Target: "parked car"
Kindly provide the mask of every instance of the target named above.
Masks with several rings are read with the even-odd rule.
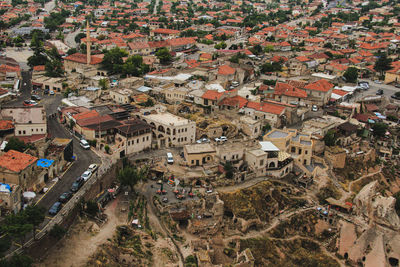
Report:
[[[34,106],[38,104],[36,101],[32,100],[24,100],[23,103],[24,106]]]
[[[217,142],[226,142],[228,140],[226,136],[221,136],[217,138],[215,138],[216,143]]]
[[[397,88],[400,88],[400,82],[399,84],[395,84],[396,89]]]
[[[400,94],[395,94],[390,97],[397,100],[400,100]]]
[[[98,169],[98,165],[96,164],[91,164],[90,166],[89,164],[88,170],[92,172],[93,173]]]
[[[72,183],[71,190],[72,192],[76,192],[81,188],[85,181],[83,181],[85,180],[81,178],[83,177],[78,177],[75,182]]]
[[[92,172],[89,170],[88,170],[84,172],[81,176],[84,181],[86,181],[92,176]]]
[[[68,192],[64,192],[59,198],[59,202],[64,203],[65,203],[71,198],[73,193],[70,191],[66,191]]]
[[[165,197],[161,200],[163,201],[161,202],[168,203],[168,199],[169,198]]]
[[[173,164],[174,162],[173,156],[172,153],[168,152],[167,155],[167,163],[169,164]]]
[[[368,90],[370,88],[369,83],[369,82],[364,81],[360,81],[359,83],[358,81],[358,85],[361,89],[365,90]]]
[[[384,93],[382,89],[378,89],[376,93],[376,95],[383,95],[383,93]]]
[[[40,101],[41,99],[42,98],[38,95],[31,95],[31,99],[36,101]]]
[[[375,80],[374,83],[378,84],[382,84],[382,81],[378,80]]]
[[[318,111],[318,107],[316,105],[312,105],[312,109],[310,109],[314,112],[317,112]]]
[[[52,90],[50,90],[49,93],[49,95],[54,95],[56,93]]]
[[[89,144],[85,139],[81,139],[80,142],[80,146],[85,149],[90,149],[90,145]]]
[[[55,202],[49,210],[49,214],[52,215],[56,215],[61,209],[62,203],[60,202],[56,202],[56,204]]]
[[[49,91],[49,89],[44,89],[43,93],[45,94],[49,94],[50,89]]]
[[[198,140],[195,142],[199,144],[204,143],[209,143],[210,141],[210,139],[206,138],[202,138]]]

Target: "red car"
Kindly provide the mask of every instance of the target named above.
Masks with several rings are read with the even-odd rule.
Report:
[[[32,100],[25,100],[23,103],[24,106],[34,106],[38,104],[36,101]]]

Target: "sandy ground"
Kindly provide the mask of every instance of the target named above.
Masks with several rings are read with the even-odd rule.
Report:
[[[70,231],[70,235],[65,238],[51,251],[49,251],[49,256],[45,261],[37,265],[43,267],[47,266],[68,267],[73,267],[84,266],[92,254],[94,254],[98,246],[106,242],[108,238],[112,238],[117,225],[126,223],[126,213],[121,214],[117,208],[119,200],[118,198],[109,203],[105,211],[108,217],[108,221],[101,227],[99,232],[95,234],[87,231],[88,226],[91,223],[84,222],[80,222],[74,225]]]
[[[26,64],[29,57],[33,55],[33,51],[29,51],[28,48],[21,48],[21,51],[15,51],[15,48],[11,48],[7,47],[6,50],[5,55],[8,57],[12,58],[18,62],[19,64],[20,62],[20,66],[25,69],[28,68],[27,64]]]

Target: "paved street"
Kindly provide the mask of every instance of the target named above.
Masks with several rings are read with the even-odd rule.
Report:
[[[47,209],[51,207],[58,199],[58,198],[63,192],[68,191],[73,181],[85,171],[90,164],[95,163],[101,163],[100,159],[95,153],[90,150],[85,150],[81,148],[77,139],[72,137],[68,131],[53,118],[48,118],[48,132],[50,137],[73,138],[74,153],[78,159],[73,165],[73,167],[69,169],[62,179],[59,180],[46,194],[40,201],[39,204]],[[22,80],[20,92],[21,94],[14,100],[6,104],[5,106],[23,106],[23,100],[30,99],[31,91],[31,72],[22,72]],[[47,115],[57,112],[57,108],[61,102],[62,96],[60,93],[53,96],[38,94],[43,98],[39,103],[45,107]]]

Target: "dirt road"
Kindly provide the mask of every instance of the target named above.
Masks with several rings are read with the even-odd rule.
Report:
[[[91,255],[93,255],[98,247],[99,246],[107,241],[107,239],[112,238],[117,225],[126,223],[126,216],[118,214],[117,208],[118,198],[117,198],[107,206],[105,212],[108,217],[108,221],[101,227],[99,232],[95,234],[86,231],[88,223],[79,223],[73,226],[70,232],[69,236],[65,237],[49,254],[48,258],[43,262],[37,265],[45,267],[49,266],[66,267],[76,267],[85,265]]]

